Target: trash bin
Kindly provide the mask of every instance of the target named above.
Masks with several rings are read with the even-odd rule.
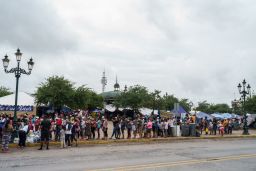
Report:
[[[196,124],[189,124],[189,135],[195,137],[196,137]]]
[[[189,125],[182,125],[181,128],[181,132],[182,134],[180,135],[185,136],[189,136],[190,134],[189,129]]]
[[[176,136],[182,136],[180,135],[180,126],[178,124],[177,127],[175,126],[174,127],[171,127],[171,130],[172,130],[172,134],[175,138]],[[176,129],[177,128],[177,129]]]

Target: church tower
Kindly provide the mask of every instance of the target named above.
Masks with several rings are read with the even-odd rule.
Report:
[[[117,75],[116,78],[116,83],[114,85],[114,91],[119,91],[120,89],[120,85],[118,84]]]

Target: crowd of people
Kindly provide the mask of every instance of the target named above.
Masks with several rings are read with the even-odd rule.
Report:
[[[33,115],[29,116],[25,114],[19,117],[16,123],[14,123],[12,118],[5,114],[1,114],[0,123],[0,138],[2,141],[2,152],[8,152],[8,145],[11,139],[15,139],[15,134],[19,137],[18,140],[18,144],[20,148],[24,148],[26,145],[27,138],[33,135],[32,142],[40,142],[40,146],[39,150],[42,150],[45,143],[47,149],[49,149],[49,141],[56,141],[60,142],[62,148],[64,148],[78,145],[78,140],[88,140],[101,139],[106,140],[116,138],[114,139],[148,138],[169,137],[174,136],[173,133],[172,128],[176,126],[195,124],[196,136],[200,136],[202,133],[213,135],[219,134],[223,136],[225,134],[232,134],[232,130],[235,122],[238,122],[229,118],[221,121],[216,119],[210,120],[206,118],[196,118],[196,116],[187,114],[183,119],[173,117],[163,118],[154,115],[150,116],[145,116],[138,114],[133,118],[118,116],[112,118],[111,120],[99,113],[93,115],[87,112],[81,112],[83,111],[73,114],[57,113],[50,115],[42,115],[41,117]],[[109,131],[110,126],[113,129],[111,135],[108,135]],[[16,132],[13,136],[13,134],[14,130]],[[110,123],[114,125],[109,126]]]

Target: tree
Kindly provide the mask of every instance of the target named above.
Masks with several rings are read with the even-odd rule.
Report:
[[[216,105],[213,104],[211,105],[210,106],[210,110],[209,108],[211,114],[212,113],[216,113],[214,112],[221,113],[231,113],[232,111],[230,107],[229,108],[228,104],[214,104]]]
[[[253,98],[248,98],[245,103],[245,111],[249,113],[256,113],[256,96],[251,97]]]
[[[101,108],[103,108],[103,104],[104,100],[102,96],[99,95],[93,91],[90,91],[89,94],[87,102],[87,109],[94,109],[98,107]]]
[[[10,89],[3,86],[0,86],[0,97],[6,96],[11,94],[14,93],[10,91]]]
[[[74,93],[74,87],[73,83],[63,77],[55,76],[53,76],[46,79],[46,82],[40,84],[35,94],[35,99],[37,104],[49,104],[53,106],[53,108],[58,110],[65,105],[69,106],[72,105],[72,100]]]
[[[155,109],[159,109],[159,111],[162,107],[162,98],[160,94],[162,92],[158,90],[154,90],[154,92],[152,92],[149,94],[149,98],[147,99],[146,100],[146,104],[147,104],[146,106],[152,109],[153,109],[153,113]]]
[[[197,106],[196,110],[199,111],[207,113],[230,113],[232,112],[231,108],[227,105],[229,104],[210,104],[206,102],[208,101],[202,101],[204,102],[199,102],[198,104],[198,108]]]
[[[203,102],[198,102],[198,107],[196,109],[197,111],[206,112],[204,113],[209,113],[210,104],[208,103],[206,102],[208,101],[201,101]]]
[[[170,110],[174,109],[174,104],[179,102],[178,98],[177,98],[173,95],[168,95],[166,94],[163,98],[164,100],[163,101],[164,109],[169,110]]]
[[[134,86],[130,87],[129,88],[127,92],[123,92],[115,99],[114,104],[117,107],[121,107],[125,108],[129,107],[135,111],[142,107],[146,107],[148,104],[149,94],[147,88],[139,85]]]
[[[179,103],[185,110],[185,111],[189,112],[191,109],[190,103],[189,99],[181,99],[180,101],[179,99]]]
[[[89,93],[90,95],[90,89],[85,87],[84,85],[83,85],[79,87],[74,91],[73,100],[71,106],[71,108],[78,109],[85,109],[89,106],[87,104]]]

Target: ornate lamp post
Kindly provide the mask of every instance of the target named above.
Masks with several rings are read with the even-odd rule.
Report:
[[[26,63],[28,63],[28,72],[20,67],[20,63],[22,55],[22,54],[18,48],[16,53],[15,53],[17,62],[17,66],[18,67],[12,68],[9,70],[7,69],[9,64],[9,60],[7,55],[2,59],[4,68],[4,71],[7,73],[14,73],[14,74],[16,78],[16,85],[15,98],[15,102],[14,119],[14,127],[16,130],[17,118],[17,107],[18,95],[18,91],[19,79],[22,73],[23,74],[30,75],[34,65],[33,59],[31,57],[30,60]]]
[[[247,123],[247,116],[245,110],[245,104],[246,96],[250,94],[250,90],[251,88],[249,84],[246,87],[246,83],[245,79],[244,79],[241,86],[240,82],[237,87],[238,87],[239,92],[241,95],[243,102],[243,110],[244,118],[243,116],[244,122],[243,131],[243,135],[249,135],[249,133]]]

